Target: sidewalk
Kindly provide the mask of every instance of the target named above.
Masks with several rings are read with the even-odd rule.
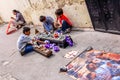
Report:
[[[4,26],[0,26],[0,80],[73,80],[73,79],[66,75],[59,73],[59,68],[62,66],[66,65],[70,60],[71,59],[65,59],[63,56],[68,52],[72,50],[79,50],[81,53],[86,47],[91,46],[98,50],[103,50],[113,52],[120,53],[120,35],[111,34],[107,33],[97,32],[92,30],[78,31],[74,31],[71,33],[69,34],[72,36],[74,43],[75,41],[75,46],[73,47],[68,47],[64,49],[60,49],[60,52],[56,53],[53,52],[54,56],[50,58],[49,59],[35,52],[33,52],[23,57],[21,57],[16,47],[16,42],[19,36],[22,32],[22,29],[12,34],[8,35],[5,34],[6,26],[6,25]],[[34,29],[35,28],[32,28],[32,34]]]

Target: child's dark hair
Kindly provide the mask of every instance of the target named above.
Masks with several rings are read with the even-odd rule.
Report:
[[[14,9],[15,10],[11,10],[14,12],[19,13],[19,11]]]
[[[55,13],[55,14],[59,16],[63,14],[63,10],[64,9],[60,8],[56,10]]]
[[[39,20],[42,22],[47,18],[44,16],[40,16]]]
[[[24,35],[25,33],[26,32],[30,31],[30,28],[28,27],[24,27],[23,30]]]

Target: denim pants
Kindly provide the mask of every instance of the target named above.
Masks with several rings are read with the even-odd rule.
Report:
[[[64,20],[62,22],[62,28],[61,29],[63,32],[67,30],[66,29],[70,28],[72,26],[70,25]]]
[[[26,45],[24,52],[24,53],[28,53],[34,51],[34,49],[32,45],[28,44],[29,45]]]

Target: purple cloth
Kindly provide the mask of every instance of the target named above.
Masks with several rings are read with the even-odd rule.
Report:
[[[71,37],[70,36],[66,36],[66,39],[65,37],[67,44],[68,42],[69,46],[71,46],[72,47],[73,45],[73,41]]]
[[[53,44],[50,44],[50,49],[51,49],[55,46],[54,42]]]
[[[55,46],[54,45],[53,50],[56,52],[60,51],[59,47],[57,46]]]
[[[49,49],[50,48],[50,44],[48,42],[46,45],[45,43],[45,48]]]
[[[43,41],[46,43],[50,43],[50,41],[48,40]]]

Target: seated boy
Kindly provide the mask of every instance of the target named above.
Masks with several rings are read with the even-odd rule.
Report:
[[[54,21],[52,17],[48,16],[47,17],[45,16],[40,16],[40,22],[44,23],[43,24],[44,30],[44,32],[49,33],[49,32],[53,32],[54,28]]]
[[[60,27],[63,33],[67,33],[70,32],[71,28],[72,28],[72,24],[70,20],[63,14],[63,10],[60,8],[61,9],[57,9],[55,13],[56,14],[57,20],[55,26],[57,24],[58,25],[59,23],[59,27],[57,26],[58,29],[60,29]]]
[[[18,49],[22,56],[30,52],[34,51],[33,41],[34,43],[35,41],[41,43],[45,43],[39,40],[31,39],[29,35],[30,35],[30,28],[28,27],[24,27],[23,30],[23,34],[19,36],[21,37],[18,38],[17,45]]]

